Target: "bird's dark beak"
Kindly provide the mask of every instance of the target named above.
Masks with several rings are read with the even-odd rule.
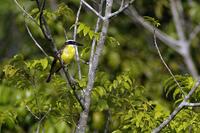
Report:
[[[82,46],[84,45],[77,42],[75,42],[75,45],[78,46]]]
[[[69,39],[66,43],[65,41],[65,45],[71,45],[82,46],[84,45],[77,42],[70,40]]]

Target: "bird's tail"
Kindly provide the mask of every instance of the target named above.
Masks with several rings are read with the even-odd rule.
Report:
[[[46,80],[47,83],[49,83],[51,79],[51,75],[53,74],[50,73]]]

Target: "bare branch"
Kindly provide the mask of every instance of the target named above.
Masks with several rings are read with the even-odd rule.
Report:
[[[108,133],[109,132],[109,128],[111,117],[110,111],[108,110],[106,110],[106,119],[107,117],[106,122],[104,132],[104,133]]]
[[[196,107],[200,106],[200,103],[191,103],[187,102],[186,101],[185,106],[190,107]]]
[[[176,78],[169,67],[164,60],[158,46],[156,39],[156,30],[154,30],[154,44],[156,48],[160,58],[162,62],[167,69],[170,74],[173,78],[176,84],[177,84],[181,91],[184,96],[185,93],[182,88],[178,82]]]
[[[89,65],[89,69],[91,69],[92,65],[92,64],[94,53],[96,42],[96,38],[94,38],[92,42],[92,46],[91,51]],[[95,28],[95,33],[97,33],[99,31],[101,19],[99,18],[98,17]],[[101,0],[101,3],[99,5],[99,14],[102,14],[102,11],[104,0]]]
[[[177,9],[180,19],[180,21],[182,25],[184,30],[186,29],[184,28],[185,24],[184,13],[183,5],[181,0],[176,0],[176,5]]]
[[[40,12],[39,18],[40,24],[40,29],[42,30],[43,34],[45,37],[47,41],[49,41],[50,46],[54,53],[58,52],[57,51],[57,49],[53,38],[51,34],[51,32],[43,15],[43,11],[45,7],[46,1],[47,0],[43,0],[42,4],[41,2],[40,4],[39,0],[36,0],[37,5]]]
[[[190,54],[189,45],[188,41],[184,39],[186,38],[185,37],[181,40],[176,40],[172,38],[158,29],[147,22],[139,15],[138,14],[136,10],[131,5],[126,11],[126,12],[131,19],[136,22],[142,25],[144,28],[153,33],[155,28],[156,30],[156,36],[163,42],[168,46],[173,49],[178,53],[184,58],[184,61],[187,67],[189,72],[190,72],[193,77],[197,79],[198,77],[198,73],[193,60]]]
[[[123,9],[124,3],[124,1],[126,0],[121,0],[120,10],[122,7]]]
[[[40,131],[40,126],[45,117],[46,117],[51,110],[51,108],[49,108],[49,109],[45,114],[40,120],[37,127],[36,133],[39,133]]]
[[[80,61],[84,64],[89,65],[89,62],[86,61],[80,58]]]
[[[181,9],[181,5],[180,1],[170,0],[171,9],[173,17],[174,22],[177,32],[177,33],[179,37],[179,45],[181,46],[178,53],[181,54],[184,59],[185,64],[186,64],[189,71],[192,75],[193,77],[197,79],[198,78],[198,74],[197,69],[191,56],[190,51],[189,43],[186,39],[183,28],[184,27],[182,23],[181,24],[181,20],[183,21],[180,17],[180,15],[178,11],[178,6],[177,8],[178,4]]]
[[[45,116],[44,114],[43,116],[40,120],[40,122],[44,120],[44,119],[48,114],[51,110],[51,106],[46,113],[45,112]]]
[[[33,36],[27,24],[26,23],[25,21],[25,26],[27,30],[29,35],[34,42],[37,47],[42,51],[44,55],[48,57],[48,55],[40,45]]]
[[[84,0],[81,0],[82,3],[96,15],[103,20],[105,20],[105,17],[104,17],[100,14],[91,6]]]
[[[126,5],[122,5],[124,4],[124,0],[122,0],[119,10],[118,10],[115,12],[111,13],[107,19],[109,19],[119,14],[129,7],[135,0],[133,0],[129,1]]]
[[[196,83],[187,95],[186,95],[184,99],[175,110],[171,113],[169,117],[164,121],[156,128],[151,132],[153,133],[157,133],[161,131],[168,123],[169,125],[169,122],[173,120],[173,119],[178,113],[179,112],[183,109],[183,107],[187,106],[188,103],[187,102],[191,96],[193,94],[200,84],[200,80],[199,79]]]
[[[189,37],[189,41],[187,42],[191,43],[192,41],[197,35],[200,31],[200,23],[199,26],[198,24],[190,34]]]
[[[174,22],[176,29],[177,32],[180,40],[185,40],[185,37],[182,22],[181,24],[181,19],[177,10],[177,5],[176,1],[172,0],[170,0],[170,2],[171,10]]]
[[[29,109],[28,105],[25,105],[25,106],[30,113],[37,119],[39,120],[40,118],[32,112],[30,108]]]
[[[29,18],[38,25],[39,25],[35,19],[21,6],[18,2],[19,1],[15,0],[14,1],[16,4],[22,11],[27,17],[28,15],[28,19]]]
[[[188,69],[188,70],[195,79],[198,79],[199,75],[197,69],[193,60],[191,56],[189,48],[187,48],[188,51],[189,52],[182,55],[185,63]]]
[[[179,52],[180,46],[179,42],[176,40],[172,38],[166,34],[150,24],[143,19],[144,18],[140,16],[134,8],[133,6],[129,6],[129,7],[126,11],[126,15],[127,13],[129,17],[130,16],[132,20],[138,22],[140,24],[145,28],[152,33],[154,32],[154,29],[156,29],[157,33],[156,31],[156,36],[167,45],[176,51]]]
[[[74,29],[74,33],[73,37],[74,41],[76,41],[77,27],[77,26],[79,19],[80,13],[82,6],[82,2],[80,1],[79,9],[78,9],[76,17]],[[79,79],[80,81],[82,77],[80,63],[80,59],[77,46],[75,46],[76,52],[76,59],[78,67],[78,71]]]
[[[67,41],[68,40],[67,33],[64,27],[63,26],[64,32],[65,40]]]
[[[104,45],[108,30],[109,24],[109,20],[107,19],[103,21],[102,30],[101,28],[100,38],[96,47],[96,51],[95,52],[93,61],[89,63],[92,63],[91,68],[90,66],[88,74],[88,78],[87,89],[86,87],[85,91],[84,102],[85,100],[84,107],[85,107],[83,111],[80,115],[80,116],[77,128],[76,129],[76,133],[85,133],[85,131],[87,124],[88,116],[90,107],[91,99],[91,90],[92,90],[94,85],[95,79],[96,70],[98,65],[100,56],[102,52],[103,47]],[[114,0],[107,0],[106,2],[105,17],[109,16],[111,12],[113,1]]]

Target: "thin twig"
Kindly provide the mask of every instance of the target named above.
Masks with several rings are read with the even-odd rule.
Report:
[[[34,42],[37,47],[42,51],[44,55],[48,57],[48,55],[40,45],[33,36],[27,24],[26,25],[26,21],[25,24],[26,30],[27,30],[29,35]]]
[[[199,26],[198,24],[190,34],[189,37],[189,41],[187,42],[191,43],[191,42],[197,35],[200,31],[200,23]]]
[[[176,78],[169,67],[164,60],[158,46],[156,39],[156,33],[155,35],[156,30],[154,28],[154,35],[153,33],[154,37],[154,44],[158,53],[161,60],[164,65],[170,74],[173,78],[176,83],[180,89],[183,95],[185,95],[185,93],[182,88],[178,82]]]
[[[93,66],[91,64],[93,63],[91,63],[93,60],[94,53],[96,42],[96,38],[93,38],[91,51],[89,63],[89,69]],[[98,17],[95,28],[95,33],[97,33],[99,31],[101,19],[99,18]],[[102,11],[104,0],[101,0],[101,3],[99,5],[99,14],[102,14]]]
[[[89,62],[84,60],[80,58],[80,61],[84,64],[89,65]]]
[[[77,29],[77,27],[79,19],[80,13],[82,6],[82,2],[80,1],[79,9],[78,9],[75,22],[74,31],[73,40],[76,41]],[[79,47],[75,46],[76,54],[76,62],[77,60],[78,70],[79,79],[80,81],[82,77],[80,63],[80,59],[79,55],[78,48]]]
[[[30,108],[29,109],[28,105],[25,105],[25,106],[30,113],[37,119],[39,120],[40,118],[32,112]]]
[[[51,110],[51,107],[50,107],[43,117],[40,119],[40,122],[44,120],[44,119],[48,114]]]
[[[110,119],[111,115],[109,110],[106,110],[106,119],[107,117],[106,122],[104,132],[104,133],[108,133],[109,132],[109,128],[111,117]]]
[[[15,0],[14,1],[16,4],[21,10],[24,14],[27,14],[25,15],[29,17],[27,18],[29,18],[38,25],[39,25],[35,19],[21,6],[18,2],[19,1]]]
[[[63,26],[65,38],[66,42],[68,40],[67,33],[64,27]]]
[[[36,133],[39,133],[40,131],[40,126],[45,117],[46,117],[51,110],[51,108],[49,108],[49,109],[45,114],[40,120],[37,127]]]
[[[121,0],[121,4],[119,9],[123,8],[124,4],[124,0]]]
[[[139,15],[135,8],[133,6],[129,6],[129,8],[127,9],[125,13],[135,22],[139,23],[140,24],[146,29],[152,33],[154,32],[154,29],[156,29],[157,33],[156,31],[156,36],[163,42],[168,46],[178,52],[180,51],[180,47],[181,47],[178,41],[168,35],[157,28],[146,21],[145,21],[143,17]]]
[[[129,7],[135,0],[133,0],[129,1],[126,5],[123,6],[124,2],[124,0],[122,0],[119,10],[117,10],[117,11],[110,14],[107,19],[109,19],[119,14]]]
[[[84,0],[81,0],[82,3],[95,14],[100,18],[103,20],[105,20],[105,17],[104,17],[100,14],[91,6]]]
[[[186,101],[185,106],[192,107],[196,107],[200,106],[200,103],[191,103],[187,102]]]
[[[185,36],[182,23],[181,24],[181,19],[177,9],[177,5],[176,1],[172,0],[170,0],[170,2],[171,10],[172,14],[176,29],[178,35],[180,40],[185,40]]]

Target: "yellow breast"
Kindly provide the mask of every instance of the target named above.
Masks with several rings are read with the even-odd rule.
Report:
[[[62,61],[63,59],[64,64],[69,64],[73,59],[75,55],[75,50],[74,46],[70,45],[67,45],[63,50],[61,56]]]

